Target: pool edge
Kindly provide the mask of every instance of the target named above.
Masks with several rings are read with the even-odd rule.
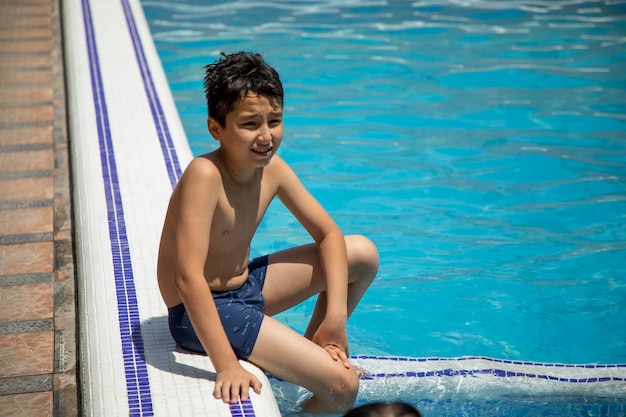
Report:
[[[80,369],[83,412],[87,415],[188,415],[192,410],[194,415],[280,415],[265,374],[254,365],[244,364],[260,378],[266,388],[259,397],[254,393],[249,403],[231,406],[212,398],[212,366],[206,356],[194,355],[181,351],[171,339],[164,318],[167,313],[158,293],[155,272],[158,240],[169,195],[181,172],[192,156],[140,4],[134,0],[121,0],[114,3],[96,0],[70,0],[62,4],[70,141],[72,158],[75,211],[76,259],[78,296]]]

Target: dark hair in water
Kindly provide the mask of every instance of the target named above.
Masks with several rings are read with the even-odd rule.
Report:
[[[421,417],[421,415],[417,409],[407,403],[399,402],[393,402],[389,403],[381,402],[377,402],[357,407],[346,413],[343,417]]]
[[[284,93],[280,78],[276,70],[266,63],[261,54],[246,52],[237,52],[229,55],[222,53],[220,58],[215,62],[205,66],[204,88],[208,109],[208,115],[214,119],[221,125],[225,124],[226,116],[232,109],[236,102],[245,98],[248,93],[253,93],[266,97],[273,106],[282,106]]]

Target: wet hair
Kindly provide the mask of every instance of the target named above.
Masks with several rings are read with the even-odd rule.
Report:
[[[204,89],[208,110],[208,115],[217,121],[220,125],[224,126],[227,114],[231,111],[236,102],[245,98],[249,92],[266,97],[272,105],[282,106],[284,93],[282,83],[276,70],[266,63],[261,54],[246,52],[229,54],[221,53],[221,57],[213,63],[205,66]]]
[[[392,402],[388,403],[382,402],[377,402],[364,405],[354,408],[343,416],[346,417],[421,417],[421,415],[417,409],[407,403],[401,402]]]

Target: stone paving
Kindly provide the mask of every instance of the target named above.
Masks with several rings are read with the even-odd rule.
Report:
[[[76,416],[78,412],[75,277],[73,253],[69,150],[67,132],[60,10],[59,0],[0,0],[0,415],[13,417]]]

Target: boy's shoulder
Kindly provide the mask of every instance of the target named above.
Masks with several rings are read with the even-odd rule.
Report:
[[[198,156],[194,157],[189,164],[187,169],[202,170],[212,171],[219,170],[219,163],[220,165],[219,157],[216,151],[214,151]]]
[[[217,182],[224,184],[223,178],[226,170],[224,163],[217,152],[214,151],[203,155],[195,157],[188,165],[179,183],[184,183],[193,182],[206,184],[209,182],[217,184]],[[264,173],[262,177],[265,181],[270,181],[274,183],[280,183],[294,172],[285,160],[275,154],[269,164],[262,169]]]
[[[269,170],[272,170],[279,173],[285,170],[286,169],[290,169],[290,168],[287,162],[278,155],[274,155],[271,161],[268,165]]]
[[[212,152],[193,158],[186,168],[180,181],[194,180],[192,181],[202,180],[206,181],[217,180],[221,177],[217,159],[216,158],[214,152]]]
[[[287,162],[278,155],[274,155],[271,161],[264,169],[264,177],[266,177],[273,182],[277,183],[281,183],[288,178],[293,174],[293,170]]]

